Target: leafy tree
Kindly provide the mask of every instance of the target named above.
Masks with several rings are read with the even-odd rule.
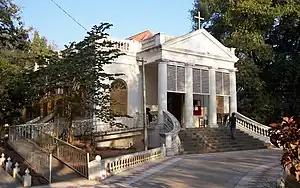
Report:
[[[72,120],[74,120],[75,116],[79,116],[82,112],[86,112],[83,116],[88,116],[95,115],[103,121],[107,121],[111,119],[111,116],[109,104],[110,100],[109,87],[109,80],[114,79],[115,74],[109,74],[104,71],[104,66],[112,63],[117,58],[122,55],[118,49],[114,48],[115,43],[107,39],[108,35],[105,31],[110,28],[112,24],[103,23],[99,26],[94,26],[84,39],[78,43],[74,42],[67,46],[66,49],[62,50],[59,56],[52,56],[48,61],[46,67],[39,70],[39,74],[45,75],[43,79],[41,79],[39,83],[45,86],[45,92],[50,93],[55,90],[61,88],[63,89],[63,94],[60,95],[63,102],[62,105],[65,111],[69,126],[69,141],[71,137],[71,132]],[[54,92],[52,95],[56,95]]]
[[[33,37],[30,43],[30,52],[36,56],[38,57],[45,56],[49,56],[53,55],[53,51],[56,50],[57,50],[57,46],[54,44],[49,43],[45,37],[41,36],[40,35],[38,31],[34,31],[33,33]]]
[[[31,105],[34,100],[37,100],[42,96],[39,94],[40,88],[32,87],[38,78],[37,76],[41,77],[43,76],[33,72],[34,63],[42,59],[40,56],[46,56],[50,54],[50,50],[45,39],[41,37],[36,33],[31,43],[29,39],[29,34],[32,28],[25,29],[20,16],[20,9],[10,0],[0,0],[0,72],[1,76],[0,81],[0,125],[6,123],[12,123],[20,117],[20,112],[24,105]]]
[[[274,26],[267,38],[267,43],[273,46],[276,61],[269,66],[267,73],[268,91],[277,98],[277,107],[279,110],[291,115],[299,113],[300,109],[300,90],[299,92],[300,80],[299,74],[300,68],[300,61],[299,57],[300,49],[299,45],[300,37],[299,33],[300,29],[300,20],[299,22],[300,14],[300,9],[299,3],[294,5],[294,7],[289,9],[282,17],[278,18],[278,22],[281,23]],[[295,4],[298,1],[294,1]]]
[[[2,50],[2,48],[13,49],[17,49],[21,50],[25,49],[28,45],[28,30],[24,29],[24,25],[21,20],[21,17],[19,16],[20,10],[18,6],[14,4],[11,0],[0,0],[0,46]]]
[[[236,0],[232,1],[212,0],[196,0],[194,4],[194,8],[190,11],[193,22],[196,23],[194,16],[199,9],[207,21],[202,25],[225,45],[231,47],[237,47],[236,54],[239,60],[236,65],[238,69],[237,78],[237,85],[239,89],[238,98],[238,111],[261,122],[265,122],[275,109],[278,109],[278,104],[282,94],[274,91],[279,88],[275,84],[274,80],[270,78],[279,72],[279,67],[274,67],[275,62],[279,63],[282,58],[278,60],[277,51],[273,49],[280,44],[268,42],[270,35],[276,28],[282,24],[281,18],[290,13],[299,10],[299,1],[287,1],[283,0],[279,1],[257,0]],[[285,35],[288,33],[277,33],[276,36],[280,38],[280,35]]]

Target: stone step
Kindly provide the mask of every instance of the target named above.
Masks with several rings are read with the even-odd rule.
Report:
[[[251,136],[239,130],[236,130],[235,137],[237,139],[233,140],[231,137],[230,130],[229,128],[200,128],[195,129],[187,129],[180,132],[179,136],[182,142],[182,148],[184,148],[184,151],[190,153],[214,152],[235,151],[243,150],[262,149],[267,148],[266,144],[258,139],[254,138]]]

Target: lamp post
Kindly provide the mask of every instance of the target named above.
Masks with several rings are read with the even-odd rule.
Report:
[[[143,124],[144,132],[143,130],[144,134],[144,148],[146,152],[148,149],[148,139],[147,124],[146,107],[146,92],[145,75],[145,62],[148,62],[146,61],[142,58],[141,59],[137,58],[137,61],[142,63],[142,87],[143,95],[142,99],[143,113]]]

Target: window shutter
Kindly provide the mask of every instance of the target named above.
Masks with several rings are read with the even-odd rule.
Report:
[[[177,66],[177,80],[176,78],[177,84],[177,91],[184,92],[185,90],[185,67]]]
[[[201,70],[201,74],[202,86],[202,90],[201,92],[205,94],[209,94],[209,71],[207,70]]]
[[[167,68],[167,86],[168,84],[167,89],[170,91],[176,91],[176,66],[170,65],[168,65]]]
[[[111,87],[110,98],[111,96],[111,103],[110,105],[111,109],[115,115],[127,115],[128,97],[127,83],[123,80],[121,79],[117,79],[112,82]]]
[[[224,87],[224,95],[230,95],[230,80],[229,73],[223,73]]]
[[[193,92],[196,93],[201,93],[201,84],[200,75],[201,77],[200,72],[202,70],[198,69],[193,69]]]
[[[223,93],[223,81],[222,76],[223,78],[222,72],[216,72],[216,94],[222,95]]]

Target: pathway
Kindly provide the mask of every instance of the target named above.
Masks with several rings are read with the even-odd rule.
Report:
[[[20,187],[20,183],[10,175],[1,167],[0,168],[0,188],[13,188]]]
[[[200,154],[191,155],[168,158],[162,163],[150,163],[129,171],[123,172],[117,175],[107,179],[95,185],[90,185],[93,183],[86,184],[79,182],[55,184],[51,185],[52,188],[57,187],[88,187],[103,188],[126,187],[140,187],[145,188],[160,187],[169,188],[173,187],[178,188],[234,188],[263,188],[273,187],[275,180],[279,178],[281,169],[279,162],[281,151],[277,150],[269,150],[264,150],[240,151],[235,152]]]

